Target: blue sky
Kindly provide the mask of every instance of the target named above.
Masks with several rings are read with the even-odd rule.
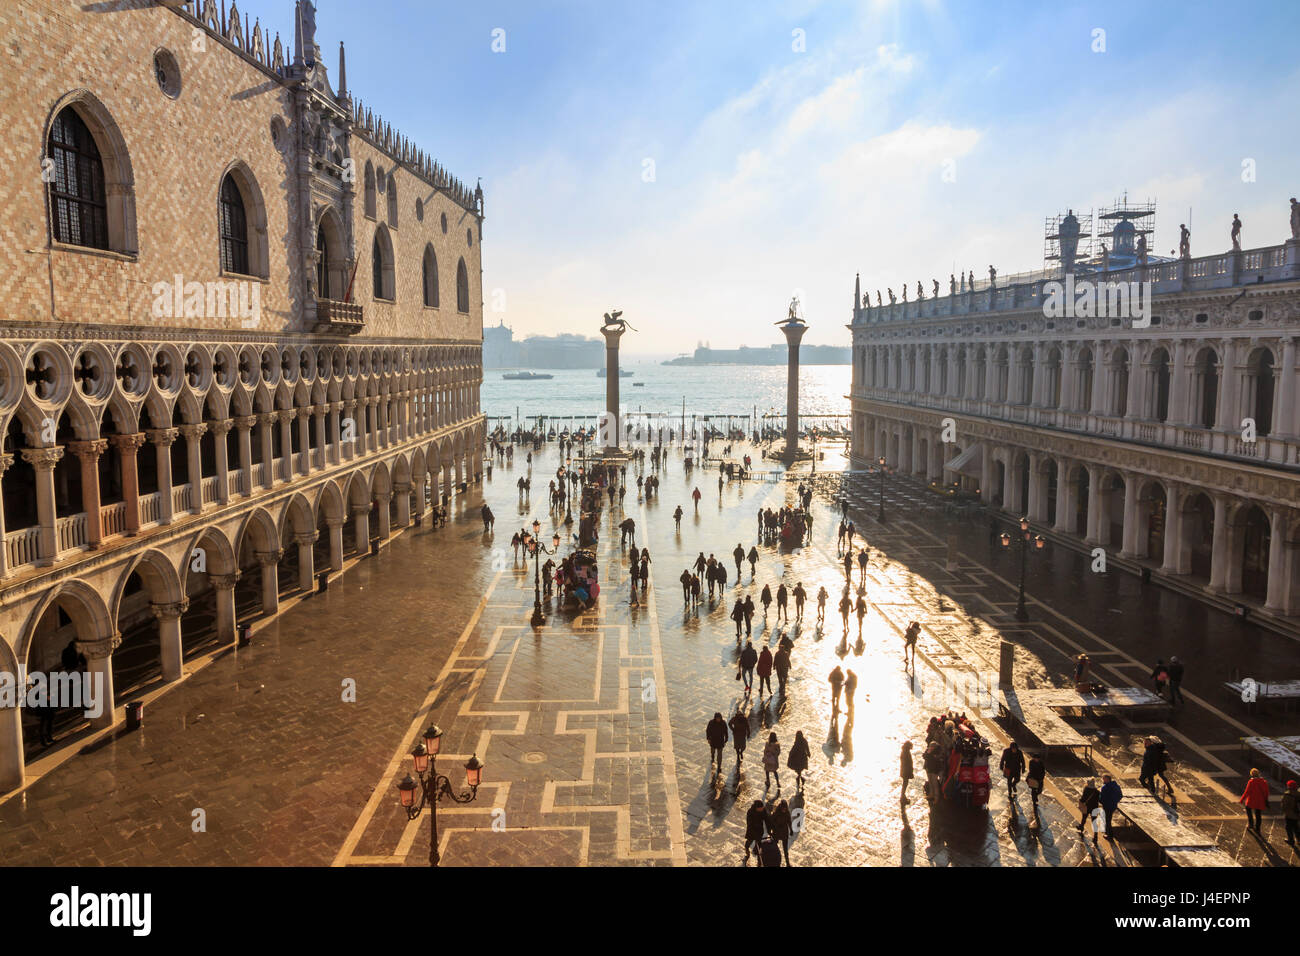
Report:
[[[339,39],[346,41],[350,90],[466,181],[484,180],[484,323],[505,320],[519,335],[571,331],[594,334],[603,311],[618,306],[641,332],[631,352],[678,352],[706,340],[715,347],[769,344],[792,294],[801,294],[811,343],[846,343],[854,274],[861,271],[864,290],[946,280],[955,267],[985,277],[992,262],[1003,275],[1042,266],[1044,219],[1054,213],[1109,205],[1122,193],[1159,202],[1153,251],[1167,255],[1190,208],[1193,255],[1226,250],[1232,213],[1241,213],[1246,248],[1277,243],[1287,236],[1287,199],[1300,191],[1300,143],[1294,116],[1300,76],[1293,40],[1300,20],[1295,3],[992,3],[885,0],[849,2],[589,2],[447,3],[436,0],[319,0],[317,40],[333,76]],[[243,9],[289,38],[293,21],[290,0],[254,0]],[[495,28],[505,30],[505,52],[491,51]],[[1255,182],[1242,182],[1242,162],[1254,159]]]

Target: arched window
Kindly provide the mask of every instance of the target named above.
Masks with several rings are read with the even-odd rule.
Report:
[[[393,258],[391,243],[385,229],[381,226],[376,232],[372,248],[372,286],[374,298],[390,300],[395,300],[395,288]]]
[[[70,106],[61,111],[52,123],[47,148],[47,157],[53,160],[53,179],[49,182],[53,238],[59,242],[101,249],[110,249],[103,165],[97,144],[80,115]]]
[[[457,308],[459,312],[466,313],[470,312],[469,297],[469,282],[466,268],[463,257],[458,261],[456,282],[457,292]]]
[[[220,193],[219,206],[220,262],[222,271],[246,275],[250,273],[249,264],[247,220],[243,198],[233,177],[227,173],[223,181]]]
[[[372,164],[368,159],[364,169],[364,215],[372,219],[376,218],[376,183],[374,169]]]
[[[431,245],[427,245],[424,253],[423,264],[423,300],[425,306],[435,308],[439,307],[439,296],[437,262],[435,253]]]
[[[318,297],[324,299],[331,298],[329,270],[329,249],[324,220],[318,227],[316,244],[317,258],[317,275]]]
[[[394,177],[390,174],[387,180],[387,213],[388,223],[391,228],[397,228],[398,222],[398,215],[397,192],[396,183]]]

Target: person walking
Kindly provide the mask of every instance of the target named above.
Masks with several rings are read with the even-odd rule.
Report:
[[[852,715],[854,708],[854,704],[853,700],[858,682],[857,674],[851,669],[847,669],[843,688],[844,692],[847,711]]]
[[[744,618],[744,610],[743,601],[738,597],[730,615],[735,624],[737,644],[739,643],[742,635],[742,629]]]
[[[737,575],[738,583],[742,574],[742,567],[745,557],[745,552],[742,545],[738,543],[732,554],[735,562]]]
[[[702,585],[698,575],[691,575],[691,591],[692,603],[694,607],[698,607],[701,602]]]
[[[817,595],[817,624],[820,625],[824,624],[826,604],[829,595],[825,587],[820,586]]]
[[[708,564],[704,556],[704,552],[700,551],[693,565],[692,565],[697,575],[703,575]]]
[[[1044,786],[1046,773],[1044,760],[1041,753],[1033,753],[1029,759],[1026,781],[1029,788],[1033,809],[1036,817],[1038,813],[1038,802]]]
[[[846,548],[850,553],[853,549],[853,544],[856,533],[855,523],[853,521],[849,521],[846,532]]]
[[[1166,776],[1168,764],[1168,754],[1166,746],[1159,738],[1153,735],[1149,739],[1153,762],[1153,771],[1154,777],[1158,777],[1164,784],[1170,797],[1174,795],[1173,789]],[[1154,779],[1151,779],[1151,789],[1154,794]]]
[[[851,546],[844,554],[843,562],[846,579],[846,585],[851,584],[852,573],[854,558]]]
[[[864,594],[860,591],[855,604],[855,611],[857,619],[858,629],[858,637],[861,641],[864,618],[867,612],[867,606]]]
[[[790,669],[790,650],[784,646],[779,648],[773,659],[773,666],[778,678],[778,693],[784,697]]]
[[[792,592],[795,601],[796,613],[796,621],[802,621],[804,607],[806,599],[806,592],[801,582],[798,582]]]
[[[1098,828],[1096,819],[1092,817],[1093,812],[1100,807],[1100,792],[1095,785],[1095,779],[1089,779],[1082,792],[1078,807],[1081,813],[1081,819],[1076,828],[1082,836],[1085,824],[1092,818],[1092,827],[1093,831],[1092,838],[1095,846],[1098,841]]]
[[[750,731],[749,719],[738,708],[728,724],[731,731],[732,743],[736,754],[737,766],[738,773],[743,763],[743,757]]]
[[[745,625],[745,634],[748,639],[752,634],[752,619],[755,613],[755,607],[752,596],[747,594],[745,597],[743,605]]]
[[[752,852],[758,852],[758,845],[766,835],[767,821],[767,815],[762,800],[755,799],[746,813],[745,848],[744,866],[748,864]]]
[[[801,792],[804,785],[803,775],[807,770],[810,760],[810,746],[801,731],[796,731],[795,739],[787,755],[787,765],[796,775],[796,781],[797,791]]]
[[[849,618],[852,607],[847,588],[846,588],[839,603],[839,609],[842,619],[843,628],[846,640],[848,631]]]
[[[747,640],[745,648],[742,652],[739,660],[746,694],[751,692],[755,668],[758,660],[758,654],[751,642]]]
[[[760,595],[760,602],[763,606],[764,610],[764,616],[766,621],[772,600],[772,594],[769,585],[765,584]]]
[[[909,657],[913,671],[915,670],[915,661],[916,647],[921,627],[918,621],[911,621],[904,633],[905,647],[904,652],[905,670],[908,663]]]
[[[847,525],[845,521],[841,520],[838,525],[837,540],[837,553],[839,553],[842,549],[845,536],[847,529]]]
[[[1281,805],[1286,831],[1286,842],[1293,847],[1297,846],[1297,840],[1300,836],[1300,787],[1296,780],[1287,780],[1286,789],[1281,799]]]
[[[1024,769],[1025,762],[1023,754],[1016,742],[1012,741],[1002,754],[999,766],[1007,780],[1009,797],[1014,798],[1016,794],[1016,788]]]
[[[483,523],[483,529],[485,534],[491,531],[494,520],[494,515],[489,506],[485,503],[481,509],[481,516]]]
[[[692,492],[692,497],[694,504],[695,515],[698,515],[699,511],[699,503],[702,496],[697,485]]]
[[[863,547],[858,553],[857,560],[861,574],[861,585],[865,587],[866,572],[869,560],[869,548]]]
[[[1154,683],[1155,692],[1157,696],[1163,697],[1165,687],[1169,677],[1167,669],[1162,659],[1158,659],[1156,664],[1150,676]]]
[[[675,530],[680,533],[680,527],[683,511],[680,505],[677,505],[673,513],[673,516],[675,524]]]
[[[1113,816],[1119,804],[1123,798],[1122,790],[1119,784],[1114,780],[1110,774],[1102,774],[1103,785],[1100,790],[1099,799],[1104,812],[1105,824],[1105,834],[1108,839],[1112,839],[1112,822]]]
[[[772,696],[771,675],[774,664],[773,656],[769,648],[765,645],[759,655],[756,670],[760,681],[759,698],[762,699],[763,689],[766,685],[768,695]]]
[[[751,568],[751,582],[756,572],[756,564],[759,558],[759,554],[757,551],[756,546],[751,546],[748,553],[747,558]],[[739,568],[738,570],[738,578],[739,576]]]
[[[844,682],[844,675],[842,670],[839,665],[836,665],[829,675],[828,680],[831,686],[833,715],[838,713],[840,696]]]
[[[1252,768],[1244,790],[1238,802],[1245,806],[1248,822],[1248,830],[1253,829],[1256,834],[1261,834],[1262,811],[1270,808],[1268,804],[1269,790],[1267,782],[1261,775],[1259,770]]]
[[[1184,674],[1184,666],[1177,656],[1171,656],[1167,671],[1170,694],[1170,704],[1175,705],[1186,703],[1180,689]]]
[[[648,585],[649,567],[651,560],[648,549],[642,549],[640,563],[640,570],[639,579],[643,593]]]
[[[936,801],[939,797],[941,784],[941,775],[943,771],[943,757],[938,741],[930,740],[923,755],[923,767],[927,777],[925,790],[927,799],[932,802]]]
[[[710,757],[711,767],[715,767],[714,772],[715,778],[721,774],[724,747],[728,739],[727,722],[718,711],[706,726],[706,738],[710,747]]]
[[[781,582],[778,587],[776,595],[777,612],[778,620],[783,618],[788,622],[788,590],[784,582]]]
[[[901,781],[900,804],[905,806],[911,802],[907,796],[907,790],[914,773],[912,754],[913,743],[909,740],[905,740],[902,745],[900,753],[900,777]]]
[[[792,817],[790,809],[786,801],[782,799],[776,803],[769,817],[769,829],[772,839],[780,844],[786,868],[790,866],[788,854],[789,841],[792,829]]]
[[[691,586],[692,576],[689,569],[684,569],[679,579],[682,585],[683,590],[684,604],[689,606],[691,597]]]
[[[779,756],[781,749],[776,732],[771,732],[764,748],[763,763],[765,774],[765,791],[770,787],[771,779],[775,779],[778,795],[781,789],[779,778]]]

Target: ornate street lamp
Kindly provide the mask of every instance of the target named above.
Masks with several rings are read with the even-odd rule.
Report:
[[[1028,552],[1031,546],[1036,550],[1041,550],[1045,544],[1045,540],[1042,535],[1031,535],[1029,530],[1030,524],[1028,517],[1021,517],[1019,524],[1020,535],[1018,534],[1020,563],[1019,576],[1019,594],[1016,615],[1017,620],[1024,622],[1028,620],[1025,598],[1025,581]],[[1003,532],[1001,536],[1002,547],[1010,547],[1012,539],[1011,533]]]
[[[439,866],[440,856],[438,847],[437,804],[446,796],[454,802],[464,804],[474,800],[482,780],[483,765],[474,754],[465,764],[466,780],[469,790],[456,795],[449,778],[436,772],[436,756],[440,748],[441,729],[432,723],[424,733],[424,740],[416,745],[411,754],[418,781],[408,773],[398,785],[400,800],[409,820],[415,820],[428,804],[431,814],[431,838],[429,860],[431,866]],[[420,798],[417,806],[415,798],[416,789],[420,789]]]
[[[885,470],[886,460],[884,456],[880,456],[878,460],[880,479],[880,492],[879,496],[878,521],[884,524],[885,520],[884,502]]]
[[[532,525],[533,531],[532,536],[525,533],[523,543],[528,552],[534,557],[535,569],[535,604],[531,622],[532,627],[537,628],[545,625],[545,618],[542,611],[540,595],[540,556],[544,553],[550,555],[557,553],[562,539],[557,531],[553,536],[553,548],[548,550],[544,547],[539,538],[541,523],[535,519]]]

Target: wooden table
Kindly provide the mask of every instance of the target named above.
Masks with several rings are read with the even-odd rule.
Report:
[[[1130,823],[1139,829],[1160,849],[1162,856],[1172,858],[1172,854],[1179,854],[1188,862],[1179,865],[1235,865],[1235,861],[1228,863],[1207,862],[1212,857],[1200,857],[1201,863],[1193,863],[1194,857],[1188,854],[1220,852],[1216,841],[1202,832],[1179,821],[1176,811],[1157,801],[1155,797],[1143,790],[1135,793],[1126,792],[1117,809]]]
[[[1256,700],[1247,702],[1243,697],[1244,681],[1225,681],[1224,686],[1245,703],[1248,710],[1258,706],[1259,702],[1267,700],[1281,701],[1284,714],[1292,702],[1300,700],[1300,679],[1274,682],[1256,681]]]
[[[1300,736],[1270,737],[1252,736],[1241,738],[1242,746],[1263,757],[1271,764],[1274,778],[1281,780],[1283,771],[1300,778]]]

